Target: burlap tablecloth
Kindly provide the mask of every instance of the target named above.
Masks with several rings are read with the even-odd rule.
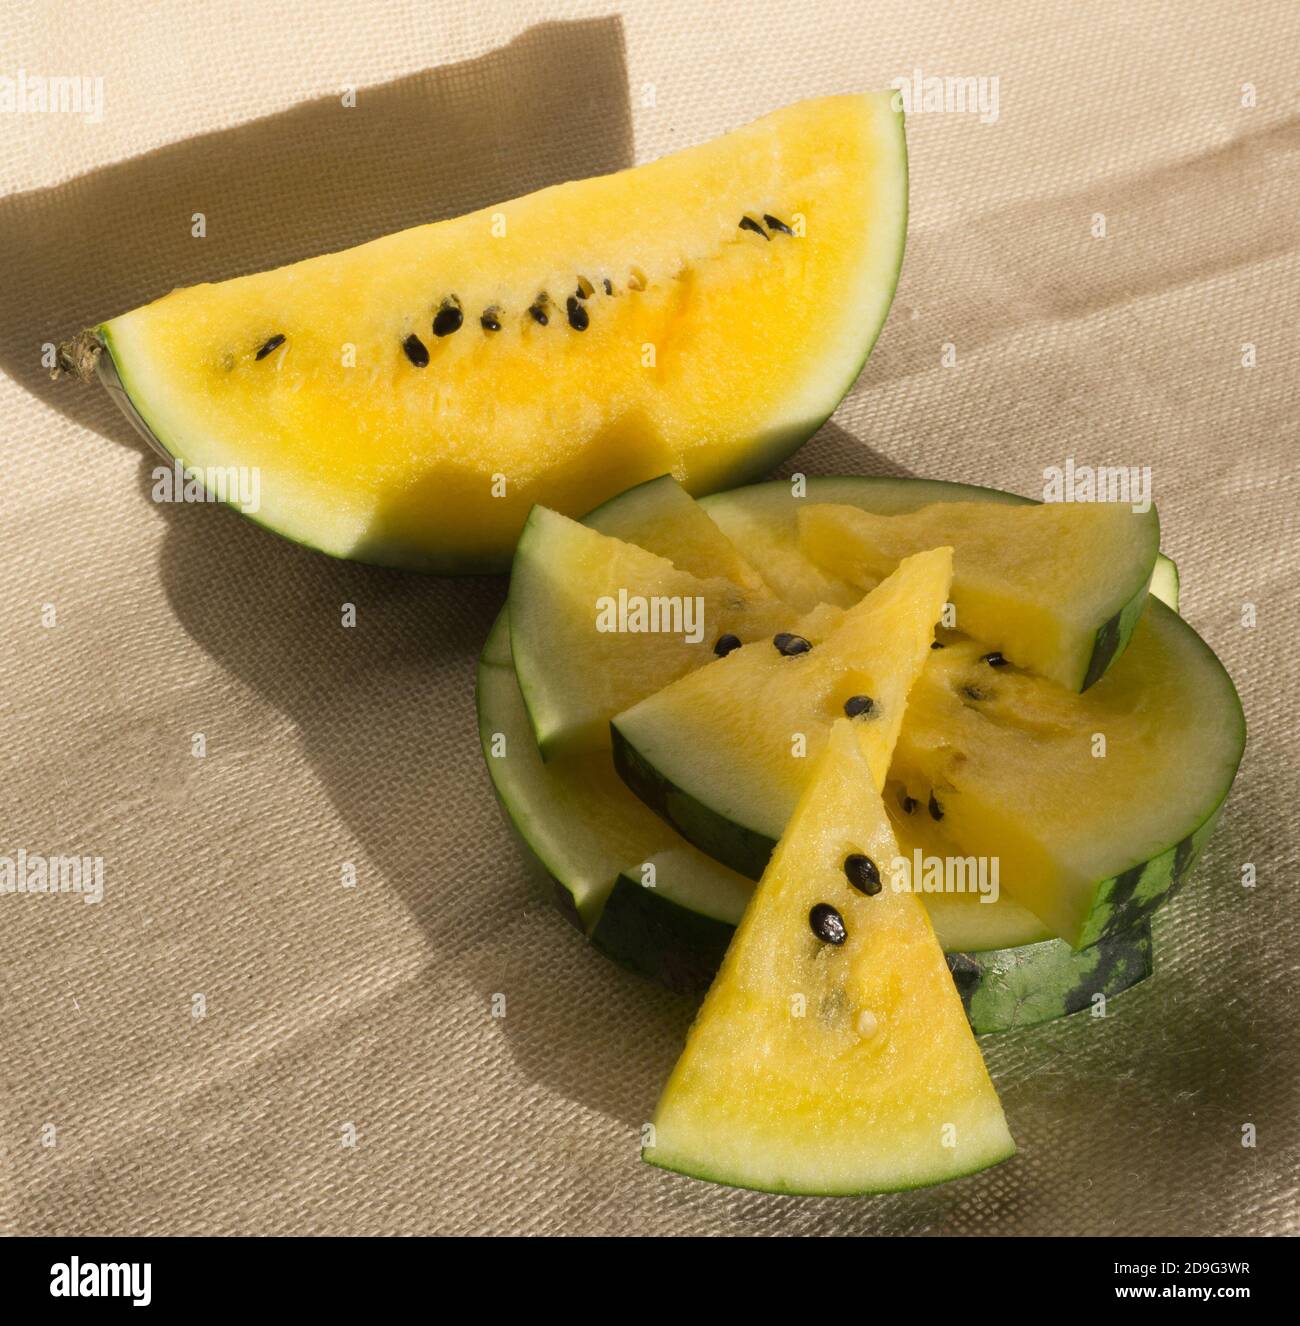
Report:
[[[1128,1233],[1294,1231],[1297,1225],[1295,620],[1300,9],[1293,3],[732,3],[419,3],[125,7],[101,2],[6,16],[0,73],[102,77],[103,115],[0,113],[0,394],[5,446],[0,501],[0,850],[102,855],[105,899],[0,895],[0,1230],[22,1232]],[[938,1189],[867,1201],[797,1200],[734,1192],[669,1177],[637,1162],[638,1132],[681,1043],[692,1009],[591,953],[528,879],[497,812],[479,756],[472,697],[475,654],[503,594],[503,582],[424,579],[329,562],[216,507],[164,507],[149,501],[151,461],[102,391],[46,380],[41,345],[180,285],[279,263],[693,143],[801,96],[882,86],[914,72],[999,79],[997,116],[931,112],[910,119],[913,222],[893,315],[859,384],[797,463],[806,472],[916,473],[1036,492],[1053,463],[1150,464],[1167,548],[1183,570],[1184,612],[1226,661],[1243,695],[1252,739],[1224,821],[1193,881],[1158,919],[1158,976],[1112,1004],[1108,1021],[1077,1019],[984,1042],[1021,1153],[992,1172]],[[357,604],[357,628],[339,628],[341,603]]]

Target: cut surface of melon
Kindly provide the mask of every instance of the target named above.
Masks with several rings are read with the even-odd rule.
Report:
[[[879,586],[843,615],[828,635],[806,653],[787,658],[768,640],[760,640],[685,676],[612,719],[616,766],[629,785],[691,842],[752,879],[759,877],[837,717],[855,700],[868,702],[865,712],[854,719],[854,729],[879,785],[883,785],[911,687],[926,661],[951,580],[951,549],[939,548],[910,556]]]
[[[1154,506],[1140,514],[1114,503],[1049,503],[1021,506],[957,502],[936,504],[902,516],[877,515],[853,506],[814,506],[798,515],[801,548],[822,568],[862,589],[870,588],[907,554],[947,541],[954,547],[953,598],[957,628],[1019,664],[1077,692],[1095,683],[1123,652],[1143,607],[1158,554],[1159,526]]]
[[[799,102],[714,141],[624,172],[566,184],[273,271],[182,289],[100,325],[103,372],[132,416],[165,450],[196,470],[255,466],[260,478],[259,522],[292,539],[338,556],[431,570],[501,570],[535,502],[578,515],[631,485],[670,471],[698,493],[757,477],[813,433],[852,384],[884,321],[899,272],[906,226],[907,174],[902,119],[887,92]]]
[[[775,1192],[836,1195],[905,1189],[970,1174],[1011,1156],[1014,1143],[925,911],[916,896],[886,888],[869,897],[849,885],[843,862],[852,853],[886,861],[898,850],[869,766],[848,720],[840,720],[738,929],[655,1111],[653,1144],[641,1154],[655,1166],[726,1184]],[[834,907],[846,935],[839,945],[817,938],[810,921],[814,908]]]

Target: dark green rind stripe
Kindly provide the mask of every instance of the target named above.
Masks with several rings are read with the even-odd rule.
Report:
[[[735,931],[730,924],[687,909],[625,872],[617,879],[590,937],[596,949],[626,968],[651,979],[677,993],[699,998],[707,992]]]
[[[1104,882],[1098,887],[1088,920],[1080,936],[1079,947],[1083,948],[1130,929],[1149,919],[1156,909],[1172,895],[1188,876],[1215,827],[1222,812],[1223,801],[1213,813],[1191,834],[1167,851]]]
[[[1120,611],[1111,618],[1097,631],[1093,651],[1079,691],[1085,691],[1101,678],[1127,647],[1141,617],[1146,604],[1148,588],[1145,584],[1141,590],[1130,599]]]
[[[1014,948],[978,953],[946,954],[950,969],[974,1031],[979,1035],[1002,1032],[1063,1017],[1093,1007],[1094,996],[1114,997],[1150,976],[1154,970],[1150,927],[1145,921],[1129,932],[1105,939],[1091,948],[1077,951],[1057,939]]]
[[[706,854],[740,874],[756,881],[760,878],[776,845],[776,838],[733,822],[672,783],[644,758],[612,722],[611,733],[615,768],[634,793],[687,840]]]

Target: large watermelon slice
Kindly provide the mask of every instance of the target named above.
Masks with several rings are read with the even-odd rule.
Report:
[[[788,1193],[838,1195],[911,1188],[972,1173],[1009,1157],[1015,1146],[924,908],[916,895],[879,886],[863,892],[858,862],[887,862],[898,850],[870,768],[848,719],[840,720],[752,900],[655,1111],[653,1140],[642,1156],[656,1166],[736,1186]]]
[[[97,352],[99,372],[132,418],[158,446],[202,473],[256,466],[260,477],[259,521],[283,535],[335,555],[415,568],[452,571],[504,569],[529,509],[539,501],[574,516],[639,481],[670,471],[698,493],[761,474],[815,431],[852,383],[883,324],[900,268],[906,224],[907,170],[901,115],[885,93],[800,102],[715,141],[629,171],[564,185],[277,270],[180,290],[100,325],[63,359],[82,366]]]

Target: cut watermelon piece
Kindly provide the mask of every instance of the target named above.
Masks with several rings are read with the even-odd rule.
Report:
[[[885,319],[900,268],[906,227],[907,173],[902,117],[888,93],[802,101],[717,140],[626,172],[563,185],[270,272],[180,290],[100,325],[89,338],[114,397],[156,446],[201,472],[255,466],[260,476],[260,523],[332,555],[436,571],[503,570],[531,506],[540,502],[575,516],[633,484],[670,471],[697,493],[758,476],[800,445],[827,417],[857,376]],[[83,344],[63,356],[69,366],[89,357]]]
[[[589,513],[580,523],[597,532],[635,545],[672,563],[676,568],[704,579],[723,578],[741,589],[750,598],[773,598],[763,579],[693,497],[670,475],[664,475],[631,489]]]
[[[849,505],[880,515],[910,513],[937,502],[970,502],[982,504],[1036,505],[1032,499],[1000,490],[938,480],[855,476],[805,478],[798,494],[792,490],[792,481],[774,481],[733,489],[703,498],[700,505],[746,559],[763,577],[771,592],[795,609],[807,611],[824,602],[846,607],[859,600],[865,586],[852,584],[815,563],[799,547],[798,514],[817,505]],[[1178,573],[1173,561],[1162,554],[1158,556],[1149,592],[1177,611]],[[638,543],[632,533],[619,535]]]
[[[802,626],[805,620],[765,594],[754,598],[734,582],[716,577],[702,579],[643,548],[607,535],[539,506],[529,516],[515,556],[508,599],[513,663],[540,749],[546,759],[568,752],[608,746],[608,721],[618,711],[714,656],[730,637],[743,641]]]
[[[984,645],[954,637],[934,655],[912,692],[892,771],[918,806],[937,816],[964,853],[999,858],[1003,887],[1076,948],[1122,932],[1149,916],[1196,861],[1234,778],[1245,744],[1244,718],[1235,689],[1218,659],[1189,626],[1157,600],[1151,598],[1122,660],[1081,696],[1010,666],[992,666]]]
[[[879,586],[844,614],[823,641],[802,654],[787,656],[775,641],[757,641],[689,674],[616,716],[611,723],[615,764],[629,786],[691,842],[740,873],[759,877],[838,715],[849,714],[879,786],[883,785],[912,684],[930,655],[935,628],[948,595],[952,564],[951,550],[943,547],[909,557]]]
[[[655,1111],[653,1138],[642,1156],[655,1166],[730,1185],[783,1193],[838,1195],[889,1191],[936,1183],[986,1168],[1014,1154],[1013,1140],[923,906],[914,895],[885,887],[870,897],[848,883],[850,856],[889,861],[898,851],[871,771],[850,721],[842,718],[744,917]]]
[[[1141,514],[1121,505],[1059,503],[1017,506],[957,502],[936,504],[905,515],[877,515],[853,506],[815,506],[799,514],[800,547],[821,567],[862,590],[872,587],[905,556],[944,541],[954,546],[953,600],[957,628],[1013,661],[1078,692],[1094,684],[1121,655],[1142,612],[1158,554],[1159,526],[1154,506]]]
[[[676,909],[710,920],[722,917],[728,934],[747,902],[753,885],[681,841],[618,780],[608,749],[565,756],[544,763],[536,745],[511,662],[508,618],[503,610],[491,632],[479,663],[476,695],[480,736],[488,769],[502,805],[524,848],[556,885],[555,894],[567,916],[584,932],[591,932],[620,871],[635,867],[640,880],[642,863],[655,862],[662,880],[670,881]],[[675,957],[676,942],[655,953],[647,946],[644,959],[667,972],[683,966]],[[699,930],[691,920],[683,922],[686,931]],[[688,856],[690,864],[684,870],[676,864]]]

